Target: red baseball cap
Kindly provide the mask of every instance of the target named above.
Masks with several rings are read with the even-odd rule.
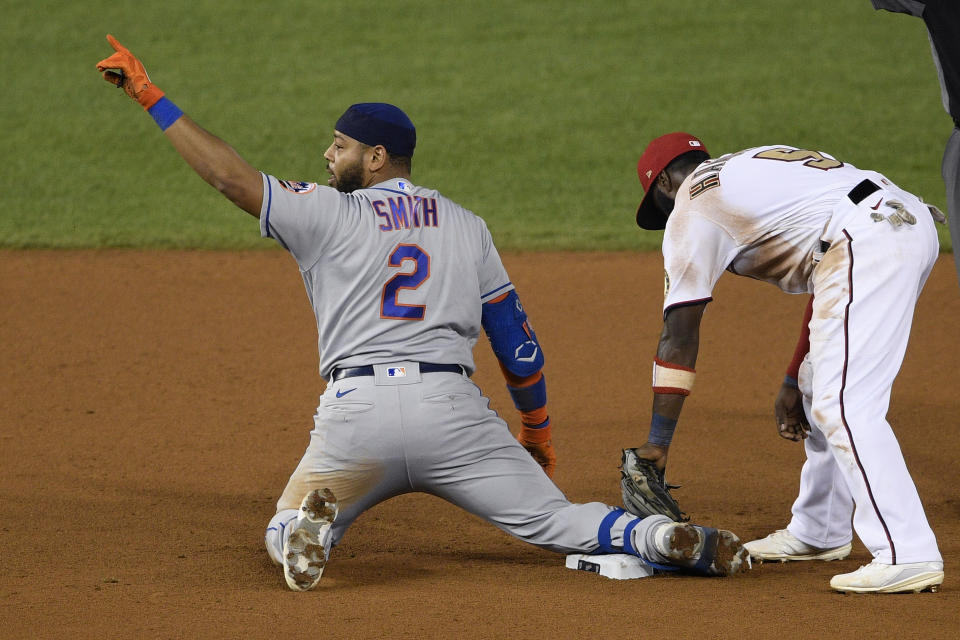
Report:
[[[636,221],[641,228],[652,230],[665,229],[667,218],[655,205],[651,197],[651,187],[661,172],[676,158],[690,151],[701,151],[708,153],[706,148],[698,138],[683,132],[676,132],[661,136],[651,141],[639,159],[637,166],[637,173],[645,194],[637,210]]]

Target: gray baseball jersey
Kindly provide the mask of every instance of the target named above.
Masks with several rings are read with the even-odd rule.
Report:
[[[436,191],[417,186],[398,178],[348,194],[320,184],[284,181],[264,175],[264,200],[261,215],[261,235],[277,239],[297,260],[317,322],[321,373],[325,380],[334,368],[409,360],[462,365],[471,373],[475,370],[471,352],[481,329],[481,303],[513,289],[484,221]]]

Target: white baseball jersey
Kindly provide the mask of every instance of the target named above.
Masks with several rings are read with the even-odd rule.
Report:
[[[712,291],[723,270],[769,282],[789,293],[810,293],[810,278],[821,239],[831,241],[834,231],[827,228],[833,217],[833,210],[851,188],[866,177],[880,184],[891,184],[878,173],[860,170],[825,153],[797,149],[782,144],[750,149],[706,161],[682,185],[667,223],[663,242],[666,276],[665,309],[688,302],[710,300]]]
[[[513,289],[484,221],[438,192],[411,184],[408,180],[394,179],[347,194],[316,183],[291,182],[264,175],[264,197],[261,212],[261,235],[278,240],[297,260],[317,323],[321,374],[326,380],[334,368],[366,365],[404,360],[463,365],[471,374],[474,369],[472,350],[481,329],[481,304]]]
[[[788,293],[814,293],[809,352],[798,379],[812,433],[804,442],[807,458],[788,530],[805,543],[821,548],[839,547],[852,539],[851,525],[877,560],[889,564],[943,561],[886,413],[893,383],[905,353],[916,302],[940,249],[931,214],[924,203],[878,173],[860,170],[825,153],[775,145],[754,148],[703,162],[682,184],[666,226],[663,245],[667,283],[663,313],[676,306],[710,300],[713,287],[724,270],[773,283]]]

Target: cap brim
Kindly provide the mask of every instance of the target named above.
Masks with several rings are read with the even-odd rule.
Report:
[[[653,201],[651,189],[645,196],[638,207],[636,215],[636,222],[639,227],[648,230],[661,230],[665,228],[667,220],[667,216],[662,213],[655,205]]]

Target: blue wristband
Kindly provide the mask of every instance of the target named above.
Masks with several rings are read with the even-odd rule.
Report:
[[[677,424],[677,420],[668,418],[654,412],[651,421],[650,432],[647,440],[652,444],[665,447],[669,447],[671,443],[674,431]]]
[[[544,421],[538,424],[533,425],[525,423],[522,423],[523,426],[529,429],[542,429],[550,426],[550,420],[549,415]]]
[[[151,115],[163,132],[184,114],[174,103],[164,96],[148,109],[148,113]]]
[[[547,404],[547,396],[545,380],[545,376],[541,375],[540,379],[535,383],[529,386],[520,388],[507,384],[507,388],[509,392],[517,410],[523,412],[533,411],[542,407]]]
[[[783,384],[792,388],[798,389],[798,380],[788,375],[786,375]]]

